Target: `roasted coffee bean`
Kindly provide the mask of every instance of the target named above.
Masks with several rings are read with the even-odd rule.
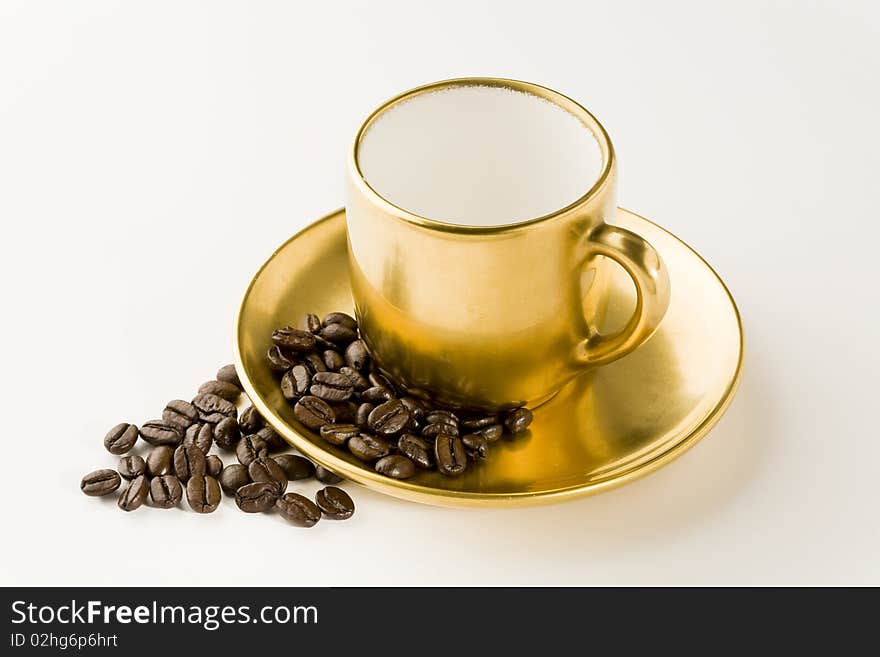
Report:
[[[175,428],[182,434],[191,426],[199,420],[199,410],[192,404],[183,400],[173,400],[166,405],[162,415],[162,418],[165,423]]]
[[[235,418],[225,417],[213,427],[213,433],[214,441],[220,449],[228,450],[233,450],[238,443],[241,437],[241,432],[239,423]]]
[[[533,416],[532,412],[528,409],[523,407],[515,410],[510,413],[505,417],[504,424],[508,431],[513,434],[521,432],[526,430],[532,422]]]
[[[216,429],[216,426],[230,417],[219,412],[213,412],[215,413],[203,414],[200,415],[200,421],[210,425]]]
[[[498,424],[500,421],[497,415],[486,415],[477,417],[467,418],[460,421],[461,428],[470,431],[484,428],[493,425]]]
[[[338,323],[333,323],[324,327],[319,335],[326,340],[338,345],[347,345],[358,338],[357,331],[342,324]]]
[[[248,483],[237,489],[234,494],[236,504],[240,510],[249,513],[256,513],[266,511],[272,507],[280,495],[279,489],[273,482],[260,482]]]
[[[255,435],[262,439],[266,446],[266,449],[270,451],[276,451],[287,448],[288,444],[281,435],[276,432],[271,426],[265,426],[258,431]]]
[[[400,455],[389,455],[377,461],[374,467],[377,472],[394,479],[407,479],[415,475],[416,471],[414,463],[407,457]]]
[[[372,387],[382,387],[387,388],[393,391],[394,387],[393,383],[384,375],[374,370],[368,374],[368,379]]]
[[[431,410],[425,414],[425,420],[427,424],[431,424],[440,423],[452,425],[458,427],[459,419],[454,413],[446,410]]]
[[[312,350],[316,346],[315,337],[311,332],[291,327],[284,327],[273,331],[271,338],[273,343],[283,349],[298,352],[307,352]]]
[[[122,478],[127,480],[131,480],[146,473],[146,464],[143,458],[137,455],[130,455],[120,458],[117,469]]]
[[[488,454],[488,442],[485,437],[479,434],[474,433],[461,436],[461,440],[466,450],[468,456],[474,461],[485,460]]]
[[[221,459],[215,455],[210,455],[206,457],[206,474],[216,478],[220,475],[223,469],[223,464]]]
[[[135,424],[121,423],[112,428],[105,436],[103,443],[108,452],[115,455],[121,455],[130,451],[134,446],[138,438],[138,428]]]
[[[323,326],[319,317],[315,314],[309,313],[303,319],[300,326],[305,330],[307,330],[312,333],[319,333]]]
[[[392,390],[386,387],[378,386],[369,388],[361,393],[361,400],[376,404],[381,404],[387,401],[394,399],[394,394]]]
[[[411,396],[405,396],[400,399],[401,403],[405,406],[410,415],[411,419],[419,421],[423,419],[425,414],[425,408],[421,401]]]
[[[280,382],[280,388],[283,396],[288,400],[296,400],[308,393],[309,387],[311,384],[311,373],[305,365],[299,364],[284,374]]]
[[[221,492],[217,480],[210,476],[204,475],[192,476],[186,484],[186,493],[188,503],[192,510],[198,513],[209,513],[215,511],[219,504],[221,499]]]
[[[350,439],[347,444],[348,448],[351,453],[362,461],[371,462],[388,455],[391,450],[390,445],[383,439],[367,434],[362,433]]]
[[[231,402],[235,401],[239,398],[241,391],[239,387],[227,382],[215,380],[203,383],[198,389],[198,393],[202,394],[204,393],[216,395]]]
[[[323,400],[314,396],[308,395],[301,398],[296,404],[294,408],[294,413],[299,422],[310,429],[317,430],[325,424],[330,424],[336,421],[335,414],[332,408]]]
[[[205,423],[203,424],[195,424],[188,428],[184,436],[182,445],[187,446],[195,446],[205,454],[209,452],[213,442],[213,438],[214,428],[209,424]],[[225,418],[228,420],[235,421],[231,418]]]
[[[327,327],[333,324],[339,324],[351,330],[356,330],[358,325],[356,320],[348,314],[340,312],[332,312],[325,316],[322,326]]]
[[[369,362],[369,355],[365,343],[361,340],[355,340],[346,347],[344,354],[345,361],[348,366],[362,372]]]
[[[359,405],[351,401],[346,401],[330,405],[334,408],[334,413],[336,417],[336,423],[341,424],[350,424],[355,422]]]
[[[370,428],[375,433],[386,436],[397,434],[405,428],[409,421],[410,417],[405,405],[399,400],[394,399],[377,406],[370,414],[368,420]]]
[[[413,434],[405,433],[400,438],[398,442],[398,448],[400,452],[411,460],[418,466],[424,469],[428,469],[432,468],[434,464],[433,457],[433,443]]]
[[[183,433],[176,428],[160,420],[151,420],[142,425],[139,430],[140,437],[148,443],[155,446],[162,445],[167,445],[176,446],[182,441]]]
[[[268,451],[265,443],[258,435],[251,435],[249,436],[243,436],[239,441],[235,449],[237,459],[242,465],[249,466],[252,462],[261,457],[267,455]]]
[[[217,380],[234,385],[241,390],[243,387],[240,380],[234,365],[232,364],[228,364],[219,369],[216,375]]]
[[[310,527],[316,524],[319,520],[321,516],[321,511],[317,505],[306,497],[297,493],[287,493],[275,502],[275,506],[283,517],[289,522],[295,525],[303,527]]]
[[[345,364],[343,356],[338,352],[331,349],[324,350],[322,355],[324,363],[328,370],[335,372],[339,371]]]
[[[328,442],[335,445],[343,445],[351,438],[361,433],[359,427],[353,424],[331,424],[320,427],[320,433],[321,437]]]
[[[199,410],[200,417],[204,418],[215,413],[219,413],[228,417],[237,417],[237,411],[235,405],[231,402],[216,395],[208,393],[200,393],[192,400],[192,404]]]
[[[88,474],[81,479],[81,489],[84,494],[91,496],[101,496],[109,494],[118,489],[121,483],[121,477],[116,471],[109,469],[99,469]]]
[[[421,429],[421,436],[428,438],[433,438],[442,433],[457,436],[460,434],[457,425],[437,422],[439,423],[434,423],[428,424]]]
[[[365,402],[360,404],[357,411],[355,422],[360,429],[365,430],[369,430],[369,416],[375,407],[373,403]]]
[[[350,398],[354,390],[351,382],[349,378],[342,374],[331,372],[318,372],[312,378],[312,383],[309,389],[310,394],[330,402],[337,402],[344,401]]]
[[[342,477],[320,465],[315,465],[315,478],[319,481],[326,484],[334,484],[342,482],[344,480]]]
[[[309,459],[298,455],[290,454],[283,454],[272,457],[275,461],[283,470],[289,481],[308,479],[314,476],[316,467]]]
[[[288,481],[286,474],[279,464],[273,459],[267,456],[263,456],[251,462],[248,467],[248,472],[250,479],[254,482],[264,482],[273,483],[278,489],[279,495],[285,491]]]
[[[265,425],[264,420],[257,409],[254,406],[250,405],[241,413],[238,422],[239,427],[246,435],[255,433]]]
[[[435,446],[435,460],[439,471],[443,474],[449,476],[456,476],[460,475],[465,471],[467,464],[467,457],[465,449],[461,439],[456,436],[441,433],[436,437]]]
[[[353,386],[356,391],[363,391],[370,387],[369,380],[356,370],[348,366],[339,367],[339,373],[348,377],[351,381]]]
[[[117,504],[120,509],[127,512],[133,511],[143,505],[147,498],[150,488],[150,483],[145,475],[141,475],[130,482],[118,499]]]
[[[146,471],[149,476],[154,477],[172,473],[173,469],[173,462],[174,448],[168,445],[161,445],[153,448],[146,457]]]
[[[274,345],[267,351],[267,359],[270,369],[276,372],[285,372],[297,364],[297,360],[285,353],[279,346]]]
[[[152,505],[158,508],[166,509],[176,507],[181,500],[183,495],[183,490],[179,479],[172,475],[162,475],[151,480],[149,485],[150,497]]]
[[[322,358],[316,352],[303,355],[302,360],[303,364],[308,368],[309,372],[314,375],[319,372],[326,372],[327,369]]]
[[[174,470],[175,475],[183,482],[186,482],[190,477],[204,475],[206,472],[206,458],[203,452],[197,447],[193,445],[188,447],[182,445],[176,448],[173,458]]]
[[[246,466],[238,463],[226,466],[222,471],[219,477],[219,484],[226,493],[231,496],[241,487],[249,483],[250,480]]]
[[[355,508],[354,502],[348,494],[343,490],[334,486],[328,486],[318,491],[315,500],[317,505],[327,518],[342,520],[350,518],[354,514]]]
[[[504,432],[504,427],[500,424],[494,424],[472,432],[482,436],[490,443],[494,442],[501,438]]]

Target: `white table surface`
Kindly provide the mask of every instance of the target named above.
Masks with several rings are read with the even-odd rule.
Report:
[[[878,222],[880,14],[875,3],[541,3],[479,2],[396,3],[175,2],[0,3],[0,207],[3,296],[3,531],[0,584],[282,584],[286,585],[445,584],[880,584],[880,432],[878,428]],[[353,520],[300,531],[275,517],[247,516],[227,505],[211,516],[147,509],[124,515],[112,503],[82,496],[76,488],[83,473],[115,462],[101,447],[102,436],[115,422],[150,420],[170,398],[187,397],[231,357],[232,320],[245,285],[276,244],[342,202],[342,159],[356,125],[382,99],[419,83],[463,75],[498,75],[540,82],[573,96],[595,112],[613,136],[620,160],[620,203],[671,229],[705,256],[729,284],[744,317],[748,358],[739,394],[722,422],[687,455],[645,479],[603,495],[555,506],[518,510],[449,510],[404,503],[349,485],[359,507]],[[240,552],[252,555],[245,570],[231,562]]]

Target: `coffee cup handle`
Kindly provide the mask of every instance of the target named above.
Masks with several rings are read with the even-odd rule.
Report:
[[[629,230],[609,224],[603,224],[591,234],[592,255],[601,255],[609,258],[621,266],[630,275],[636,290],[636,306],[632,316],[621,330],[612,334],[595,333],[583,341],[578,350],[578,359],[584,366],[594,366],[610,362],[631,352],[647,340],[658,327],[668,307],[670,296],[670,285],[667,270],[659,254],[647,241]]]

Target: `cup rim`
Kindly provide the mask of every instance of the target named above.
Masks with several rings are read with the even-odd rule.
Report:
[[[479,234],[506,232],[548,221],[566,214],[594,199],[610,179],[615,166],[616,156],[608,133],[596,117],[581,105],[566,95],[541,85],[514,79],[490,77],[463,77],[438,81],[419,86],[403,92],[387,100],[370,113],[358,129],[349,154],[349,162],[353,180],[362,194],[388,214],[408,223],[445,232]],[[368,183],[360,167],[358,152],[365,134],[380,115],[397,105],[416,96],[437,91],[468,86],[484,86],[509,89],[534,95],[555,104],[576,117],[592,132],[599,146],[603,159],[602,169],[591,187],[581,196],[567,205],[544,215],[510,223],[481,226],[450,223],[421,215],[399,206],[387,199]]]

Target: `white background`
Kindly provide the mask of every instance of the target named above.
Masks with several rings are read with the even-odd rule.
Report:
[[[880,584],[880,432],[878,428],[878,226],[880,16],[875,2],[786,3],[468,2],[154,2],[3,2],[0,6],[0,263],[2,269],[3,521],[1,584],[733,584]],[[155,418],[169,398],[191,398],[195,388],[231,358],[232,322],[241,294],[257,267],[286,237],[342,203],[343,154],[360,119],[385,98],[417,84],[460,75],[509,76],[542,83],[574,97],[596,113],[612,135],[620,157],[620,203],[668,227],[702,253],[727,281],[743,312],[748,360],[739,394],[723,421],[694,449],[656,474],[613,492],[557,506],[519,510],[447,510],[401,502],[349,485],[359,507],[353,520],[297,530],[275,517],[243,515],[227,504],[212,516],[148,509],[125,515],[111,502],[87,498],[76,490],[83,473],[115,462],[101,447],[102,435],[117,421]]]

